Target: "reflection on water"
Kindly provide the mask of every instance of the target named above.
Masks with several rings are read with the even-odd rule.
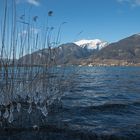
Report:
[[[26,116],[25,111],[27,110],[22,110],[17,116],[17,120],[8,126],[4,131],[2,129],[1,132],[0,139],[16,140],[17,139],[32,139],[36,140],[38,139],[42,140],[51,139],[56,140],[54,139],[61,140],[66,139],[70,140],[91,139],[131,139],[140,139],[140,75],[140,67],[81,67],[73,67],[66,69],[68,75],[72,71],[70,70],[75,69],[75,75],[71,78],[72,82],[71,84],[73,85],[70,92],[66,92],[62,99],[62,103],[59,103],[56,108],[54,105],[55,111],[52,106],[53,111],[49,114],[47,118],[42,116],[38,110],[34,109],[30,116]]]

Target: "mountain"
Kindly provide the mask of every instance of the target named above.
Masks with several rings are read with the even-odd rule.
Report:
[[[133,62],[134,61],[140,61],[140,34],[135,34],[131,36],[114,43],[109,44],[109,45],[101,50],[95,55],[94,54],[94,58],[106,59],[110,59],[125,60],[129,60]]]
[[[108,45],[108,42],[99,40],[100,39],[95,39],[93,40],[80,40],[76,42],[74,42],[75,44],[83,48],[86,48],[91,50],[96,49],[96,50],[100,50]]]
[[[82,48],[77,45],[74,43],[68,43],[60,45],[57,49],[56,47],[57,51],[57,57],[56,55],[57,60],[57,63],[62,64],[60,63],[66,64],[70,64],[68,63],[73,64],[74,64],[81,59],[84,59],[89,57],[93,52],[94,51],[90,51],[86,48]]]
[[[92,54],[94,53],[94,50],[89,51],[87,48],[84,48],[80,47],[77,45],[73,43],[65,43],[67,44],[63,44],[55,48],[52,48],[51,51],[52,55],[55,56],[55,60],[58,65],[61,64],[75,64],[79,63],[80,60],[83,59],[87,58]],[[32,64],[37,65],[41,64],[45,64],[49,55],[49,50],[47,49],[42,49],[44,50],[40,50],[33,53],[32,54],[28,54],[20,58],[18,62],[20,64],[28,65]]]
[[[140,65],[140,34],[135,34],[131,36],[123,39],[117,42],[109,44],[107,42],[99,40],[100,39],[90,40],[82,40],[72,43],[67,43],[51,49],[51,52],[55,58],[55,61],[57,65],[107,65],[131,65],[135,64],[136,65]],[[20,64],[33,64],[35,65],[46,64],[49,55],[49,51],[48,49],[44,49],[35,52],[31,54],[27,54],[27,55],[19,59],[18,62]]]

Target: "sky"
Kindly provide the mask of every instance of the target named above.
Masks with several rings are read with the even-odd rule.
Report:
[[[74,42],[83,39],[99,39],[110,42],[115,42],[121,39],[140,32],[140,0],[16,0],[18,15],[17,13],[17,18],[21,16],[24,13],[28,14],[32,17],[34,16],[38,16],[37,27],[36,25],[36,30],[45,26],[47,26],[47,20],[49,26],[54,27],[54,34],[57,34],[58,30],[61,24],[61,43]],[[48,18],[48,11],[53,11],[52,16]],[[1,9],[3,5],[3,0],[0,0],[1,4],[0,5]],[[67,22],[66,23],[62,25],[63,22]]]

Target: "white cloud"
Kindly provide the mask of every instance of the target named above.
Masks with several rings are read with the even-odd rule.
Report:
[[[120,3],[127,3],[131,5],[133,7],[140,6],[140,0],[116,0]]]
[[[21,4],[26,3],[30,4],[34,6],[40,6],[40,1],[42,0],[16,0],[16,4]]]
[[[40,4],[40,0],[27,0],[28,3],[31,4],[35,6],[39,6]]]
[[[140,0],[135,0],[135,3],[140,6]]]

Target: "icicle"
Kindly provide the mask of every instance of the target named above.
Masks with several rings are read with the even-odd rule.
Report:
[[[41,105],[44,101],[44,99],[42,95],[41,94],[39,98],[39,102]]]
[[[14,119],[13,117],[13,113],[11,111],[8,119],[9,124],[10,123],[12,123]]]
[[[45,105],[41,110],[42,114],[46,117],[48,115],[48,111]]]
[[[27,102],[30,104],[33,102],[32,98],[30,96],[29,99]],[[28,94],[28,96],[29,96],[29,95]]]
[[[5,105],[4,102],[4,95],[2,95],[1,98],[1,104],[4,105]]]
[[[35,98],[34,96],[34,102],[37,106],[37,104],[39,100],[40,99],[36,96]]]
[[[5,112],[3,115],[4,118],[7,119],[9,115],[8,109],[6,107]]]
[[[21,108],[21,104],[19,103],[17,103],[17,111],[20,112]]]
[[[2,100],[0,95],[0,105],[2,105]]]
[[[36,108],[39,110],[41,110],[41,107],[37,105]]]
[[[57,98],[59,102],[61,101],[61,97],[59,97]]]
[[[33,129],[35,130],[39,130],[39,126],[37,125],[33,125]]]
[[[28,110],[29,115],[32,111],[32,105],[30,103]]]
[[[12,103],[10,106],[10,112],[14,112],[14,107]]]

